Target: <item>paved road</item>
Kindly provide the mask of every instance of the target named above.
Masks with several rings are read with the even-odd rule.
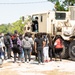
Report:
[[[32,56],[33,60],[29,63],[21,63],[21,64],[19,67],[19,63],[12,63],[13,59],[8,60],[4,61],[3,68],[0,68],[0,75],[13,75],[11,74],[16,75],[52,75],[50,74],[55,75],[61,75],[59,74],[64,75],[75,75],[75,62],[73,61],[67,60],[57,61],[53,61],[51,62],[38,65],[38,62],[36,61],[34,61],[34,56]],[[47,73],[50,72],[52,73]]]

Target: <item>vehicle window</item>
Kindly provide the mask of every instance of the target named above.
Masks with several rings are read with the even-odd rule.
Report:
[[[55,13],[55,19],[60,20],[65,20],[66,17],[66,13]]]

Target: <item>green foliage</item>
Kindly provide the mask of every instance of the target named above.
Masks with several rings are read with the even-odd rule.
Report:
[[[1,24],[0,27],[0,33],[7,33],[8,31],[8,25],[4,24]]]
[[[67,11],[69,8],[69,6],[74,6],[75,4],[75,0],[66,0],[64,1],[63,2],[63,3],[66,8]]]
[[[29,22],[31,17],[29,15],[28,19],[25,20],[23,24],[22,21],[23,23],[22,18],[22,17],[18,20],[15,22],[11,24],[10,23],[6,24],[4,24],[0,25],[0,33],[8,33],[6,32],[14,33],[15,29],[16,31],[17,29],[18,33],[22,33],[20,34],[24,33],[24,27],[26,23],[27,25],[28,20]]]
[[[15,22],[11,24],[9,22],[7,25],[5,24],[0,25],[0,31],[1,33],[5,33],[9,32],[14,33],[15,29],[16,30],[20,33],[23,33],[23,31],[25,23],[23,25],[22,23],[22,19],[20,17],[20,20],[18,20]]]
[[[74,6],[75,2],[75,0],[66,0],[62,2],[65,4],[63,5],[68,6]]]
[[[23,33],[24,25],[23,23],[22,25],[22,20],[21,19],[19,20],[15,21],[17,22],[12,23],[11,27],[12,25],[11,30],[12,34],[16,29],[19,33]]]
[[[55,4],[55,9],[58,11],[67,11],[69,8],[69,6],[74,6],[75,4],[75,0],[47,0]],[[61,1],[61,2],[60,3],[60,1]]]
[[[64,5],[62,4],[60,4],[59,0],[57,3],[56,1],[55,8],[57,11],[65,11]]]

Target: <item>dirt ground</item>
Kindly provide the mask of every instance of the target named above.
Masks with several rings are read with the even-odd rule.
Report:
[[[46,71],[45,74],[48,75],[75,75],[75,71],[74,73],[70,72],[59,72],[58,70],[55,70],[51,71]]]
[[[46,71],[40,72],[36,72],[35,75],[39,73],[41,74],[39,75],[43,74],[44,75],[75,75],[75,72],[71,73],[73,72],[59,72],[58,70],[55,70],[51,71]],[[7,69],[5,70],[0,72],[0,75],[19,75],[16,71],[12,71],[12,70]],[[31,72],[30,70],[30,74]],[[21,75],[21,74],[20,73],[20,75]],[[31,75],[32,75],[33,74],[31,74]],[[28,72],[28,73],[29,73],[29,72]]]
[[[58,61],[57,62],[53,61],[48,63],[44,63],[42,66],[42,64],[38,65],[36,60],[35,62],[34,60],[29,63],[21,63],[20,67],[19,64],[20,63],[13,63],[12,60],[7,60],[9,61],[5,61],[5,63],[4,63],[2,68],[0,68],[0,75],[75,75],[75,62],[73,61],[66,60]]]

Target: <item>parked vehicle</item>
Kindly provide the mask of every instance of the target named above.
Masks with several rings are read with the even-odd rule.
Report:
[[[75,60],[75,6],[70,6],[69,9],[69,11],[50,11],[42,13],[41,13],[32,14],[31,18],[32,16],[31,20],[34,21],[35,21],[34,18],[38,17],[38,28],[37,33],[40,32],[45,32],[50,34],[50,35],[55,37],[55,35],[61,35],[63,39],[63,42],[64,46],[62,54],[62,58],[68,58],[69,57],[73,60]],[[30,28],[30,32],[33,32],[32,29],[33,28]],[[35,31],[34,33],[36,33]],[[35,25],[35,22],[34,23]]]

